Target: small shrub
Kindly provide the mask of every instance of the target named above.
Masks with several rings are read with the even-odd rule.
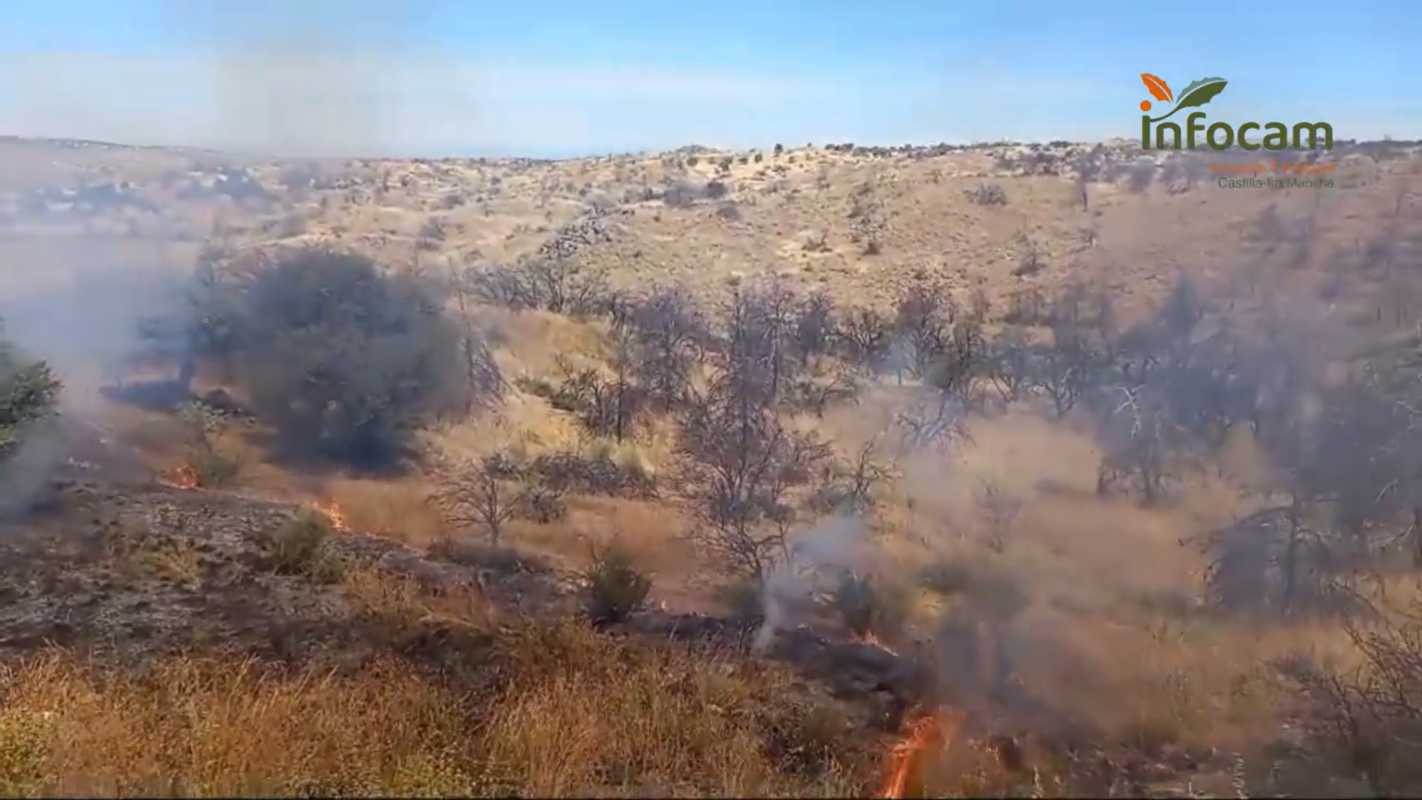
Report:
[[[326,548],[331,531],[330,523],[316,512],[304,511],[277,530],[272,536],[269,545],[269,559],[271,567],[277,574],[319,576],[328,569],[328,565],[323,563],[329,557]]]
[[[981,183],[970,189],[964,190],[964,194],[971,203],[984,206],[1002,206],[1007,204],[1007,196],[1002,186],[997,183]]]
[[[563,490],[559,487],[535,478],[526,485],[523,492],[524,514],[530,519],[545,525],[565,518],[568,510]]]
[[[607,496],[656,497],[654,474],[635,447],[625,446],[619,447],[607,442],[587,454],[563,451],[539,455],[530,465],[530,471],[545,483],[560,490]]]
[[[1017,250],[1017,264],[1012,271],[1013,276],[1022,277],[1034,274],[1047,267],[1046,255],[1041,245],[1026,235],[1022,235],[1017,238],[1016,246]]]
[[[737,205],[734,202],[728,201],[719,205],[716,212],[718,217],[728,222],[740,222],[742,219],[742,215]]]
[[[828,243],[828,230],[827,229],[812,234],[802,245],[802,249],[807,252],[815,252],[820,253],[829,252],[831,248]]]
[[[650,578],[635,568],[630,553],[619,544],[614,543],[600,553],[595,553],[592,565],[582,574],[587,586],[588,613],[595,623],[613,623],[622,621],[643,606],[650,591],[652,583]]]
[[[901,630],[908,611],[908,596],[902,587],[868,576],[846,571],[833,593],[833,603],[846,627],[857,636],[864,637],[874,633],[892,636]]]
[[[704,190],[705,197],[709,199],[719,199],[727,195],[729,190],[727,186],[723,181],[717,180],[712,180],[707,183]]]
[[[998,482],[984,479],[975,495],[975,502],[985,530],[987,547],[998,554],[1004,552],[1015,524],[1022,511],[1023,504],[1021,500],[1004,489]]]
[[[662,194],[663,203],[667,206],[673,208],[688,208],[694,203],[698,194],[694,186],[684,181],[678,181],[666,187]]]
[[[196,475],[198,485],[204,487],[219,487],[231,484],[241,472],[242,463],[240,458],[225,454],[218,449],[195,452],[190,459],[190,464]]]

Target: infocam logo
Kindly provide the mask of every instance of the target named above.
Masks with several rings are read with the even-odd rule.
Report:
[[[1141,145],[1143,149],[1198,149],[1202,134],[1203,144],[1214,150],[1223,151],[1235,146],[1250,151],[1262,150],[1275,151],[1319,149],[1331,150],[1333,146],[1333,129],[1327,122],[1299,122],[1290,127],[1281,122],[1245,122],[1237,127],[1222,121],[1205,124],[1207,114],[1203,111],[1195,111],[1185,116],[1183,128],[1178,122],[1165,121],[1183,109],[1204,107],[1226,88],[1228,82],[1220,77],[1203,78],[1190,83],[1177,97],[1164,79],[1149,73],[1141,73],[1141,79],[1152,96],[1158,101],[1174,103],[1170,110],[1157,117],[1150,117],[1151,100],[1141,100]]]

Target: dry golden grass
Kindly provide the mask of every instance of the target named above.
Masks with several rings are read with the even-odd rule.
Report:
[[[292,794],[439,794],[478,791],[477,776],[456,765],[476,763],[466,734],[473,722],[470,708],[457,691],[419,677],[394,662],[377,662],[348,677],[310,671],[286,674],[269,671],[254,662],[175,658],[162,662],[145,674],[107,672],[58,652],[39,655],[0,674],[5,709],[0,714],[1,791],[5,793],[204,796]]]
[[[488,707],[456,687],[393,661],[377,659],[346,675],[313,670],[279,671],[248,661],[170,657],[143,673],[112,672],[54,650],[0,670],[0,792],[8,794],[128,794],[198,796],[285,794],[502,795],[570,796],[640,793],[712,796],[845,795],[862,789],[866,764],[837,761],[857,753],[846,721],[829,707],[796,698],[789,673],[765,666],[706,656],[683,649],[636,647],[614,641],[577,625],[529,626],[505,633],[502,640],[514,677]]]
[[[340,509],[350,529],[394,539],[414,545],[425,546],[436,540],[445,531],[445,525],[436,509],[427,502],[429,487],[418,475],[398,478],[379,479],[346,477],[327,480],[322,490],[327,502],[332,502]]]
[[[517,680],[492,714],[484,742],[494,763],[512,765],[514,782],[538,796],[583,796],[591,791],[659,795],[761,796],[775,794],[813,795],[854,793],[864,775],[855,775],[855,766],[835,760],[855,756],[847,723],[826,709],[795,698],[789,671],[675,648],[649,648],[615,642],[579,626],[522,629],[514,634],[513,652],[518,666]]]
[[[453,624],[485,631],[491,630],[497,621],[496,611],[477,586],[458,586],[434,594],[421,586],[417,580],[371,567],[356,567],[347,569],[342,579],[342,590],[354,610],[365,617],[381,621],[396,629],[411,629],[426,623]]]

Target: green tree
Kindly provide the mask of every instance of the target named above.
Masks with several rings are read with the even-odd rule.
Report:
[[[26,426],[52,413],[61,385],[45,361],[26,361],[3,335],[3,326],[0,326],[0,457],[16,445]]]

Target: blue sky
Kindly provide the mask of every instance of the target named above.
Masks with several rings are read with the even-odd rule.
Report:
[[[1162,76],[1177,90],[1196,78],[1223,75],[1231,84],[1208,108],[1213,118],[1238,120],[1326,120],[1341,138],[1422,138],[1422,93],[1415,87],[1422,22],[1413,2],[1221,5],[1219,9],[1146,3],[755,2],[673,3],[512,2],[191,0],[42,2],[7,0],[0,26],[0,134],[64,136],[305,155],[565,155],[701,144],[749,147],[833,141],[881,143],[1135,136],[1143,70]]]

